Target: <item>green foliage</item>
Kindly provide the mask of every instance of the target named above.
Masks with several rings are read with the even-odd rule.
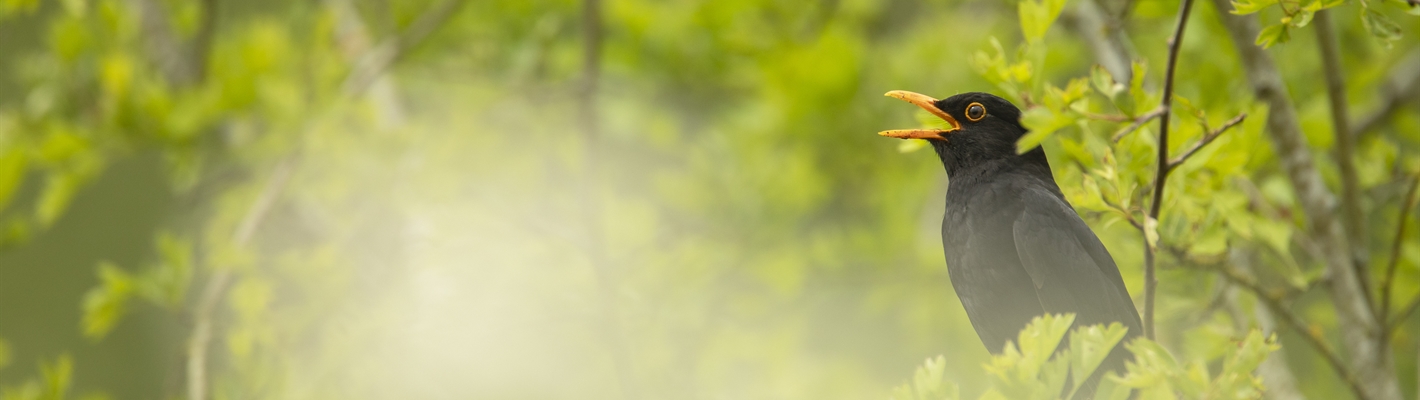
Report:
[[[1046,32],[1058,17],[1064,8],[1065,0],[1023,0],[1018,3],[1018,12],[1021,28],[1026,39],[1031,42],[1038,42],[1044,38]]]
[[[1119,327],[1081,327],[1069,335],[1070,351],[1050,357],[1070,325],[1054,317],[998,360],[983,351],[950,290],[938,245],[941,168],[918,141],[891,142],[871,134],[905,122],[940,127],[941,121],[878,95],[903,88],[937,96],[987,90],[1020,104],[1031,132],[1017,148],[1045,147],[1063,193],[1109,248],[1138,303],[1143,243],[1161,251],[1158,341],[1126,344],[1142,354],[1134,375],[1101,381],[1100,398],[1122,398],[1133,385],[1168,385],[1178,397],[1230,398],[1259,391],[1248,364],[1272,346],[1245,331],[1259,325],[1252,298],[1213,273],[1183,267],[1237,262],[1277,293],[1299,293],[1288,302],[1330,338],[1336,312],[1314,290],[1322,274],[1308,242],[1307,221],[1265,132],[1268,110],[1256,103],[1227,36],[1201,1],[1182,46],[1169,146],[1174,156],[1236,114],[1252,116],[1174,170],[1159,220],[1144,220],[1157,154],[1157,119],[1114,141],[1113,137],[1160,105],[1165,37],[1172,31],[1174,2],[1134,2],[1122,24],[1129,52],[1117,71],[1102,68],[1083,29],[1051,29],[1070,3],[1054,0],[999,2],[782,1],[605,1],[599,91],[592,102],[581,97],[583,42],[579,1],[474,0],[396,58],[384,81],[357,95],[343,89],[349,74],[374,59],[360,44],[387,43],[440,1],[351,1],[353,15],[338,11],[343,1],[222,3],[201,74],[180,71],[208,13],[197,1],[156,1],[173,35],[156,37],[133,1],[0,1],[6,36],[0,81],[0,248],[13,249],[58,228],[110,229],[110,219],[69,209],[128,185],[125,166],[156,162],[176,203],[156,217],[153,248],[135,256],[93,243],[63,243],[98,272],[99,285],[63,307],[84,309],[77,333],[72,320],[39,328],[157,354],[185,354],[194,313],[216,275],[231,279],[216,293],[208,374],[213,398],[863,398],[879,396],[903,363],[948,349],[891,396],[900,399],[1052,396],[1076,384],[1061,372],[1091,370],[1124,333]],[[1238,1],[1233,7],[1264,19],[1275,44],[1311,26],[1316,11],[1331,7],[1342,39],[1384,33],[1398,50],[1384,51],[1382,41],[1344,41],[1346,80],[1356,119],[1367,114],[1391,71],[1417,42],[1414,18],[1395,16],[1397,2]],[[1356,145],[1374,260],[1384,260],[1398,200],[1394,183],[1416,168],[1417,119],[1404,107]],[[1310,47],[1272,46],[1329,186],[1337,185],[1316,54]],[[1308,348],[1288,348],[1288,369],[1311,398],[1343,397],[1346,389]],[[123,315],[155,307],[166,339],[136,343],[108,333],[135,325]],[[1420,246],[1403,242],[1395,301],[1420,289]],[[1413,354],[1413,322],[1397,331],[1396,354]],[[85,378],[125,371],[95,371],[76,376],[75,388],[103,386]],[[547,365],[583,365],[575,375],[547,374]],[[79,360],[81,365],[123,365],[122,360]],[[1401,357],[1396,370],[1413,370],[1414,357]],[[157,393],[163,382],[135,382]],[[23,330],[29,321],[0,321]]]
[[[90,290],[83,299],[83,331],[86,337],[97,340],[105,336],[120,320],[127,309],[127,304],[134,290],[134,278],[117,265],[107,262],[103,262],[98,265],[99,286]]]
[[[1283,14],[1277,23],[1269,25],[1260,32],[1256,40],[1257,45],[1267,48],[1290,40],[1292,29],[1306,27],[1318,11],[1337,7],[1347,3],[1346,0],[1277,1],[1263,0],[1234,0],[1232,13],[1242,15],[1258,13],[1273,6],[1277,6]],[[1367,32],[1372,36],[1380,40],[1388,47],[1401,37],[1402,29],[1388,17],[1374,8],[1373,4],[1374,0],[1358,0],[1360,7],[1360,19]],[[1420,15],[1420,6],[1406,5],[1409,13]]]
[[[66,400],[72,398],[69,393],[73,384],[74,369],[72,357],[67,354],[63,354],[51,361],[42,361],[39,365],[39,376],[25,381],[18,385],[0,387],[0,400]],[[102,394],[95,393],[76,398],[83,400],[103,400],[109,398]]]
[[[1073,398],[1083,377],[1089,376],[1127,333],[1118,322],[1107,327],[1099,325],[1080,327],[1069,333],[1070,348],[1056,352],[1056,347],[1062,340],[1074,319],[1073,314],[1037,317],[1023,329],[1018,338],[1019,347],[1012,342],[986,366],[992,384],[978,399],[1044,399]],[[1262,395],[1263,382],[1253,372],[1269,354],[1279,349],[1275,339],[1253,329],[1241,341],[1233,343],[1221,358],[1221,370],[1211,376],[1205,361],[1181,363],[1158,343],[1140,337],[1125,345],[1135,358],[1126,365],[1127,372],[1121,377],[1112,370],[1100,381],[1094,399],[1127,399],[1135,392],[1139,400],[1190,399],[1255,399]],[[945,359],[940,356],[919,367],[912,381],[893,390],[891,400],[959,399],[954,385],[946,381],[941,371]],[[1070,383],[1064,380],[1068,370],[1074,378]]]
[[[959,389],[956,385],[943,380],[946,362],[943,356],[926,360],[924,364],[916,370],[911,381],[895,388],[889,398],[891,400],[956,400],[960,398]]]
[[[102,339],[117,325],[127,310],[130,299],[135,295],[155,305],[175,312],[180,311],[187,297],[187,288],[192,278],[193,258],[190,242],[169,233],[161,233],[157,235],[156,252],[160,259],[135,276],[112,262],[102,262],[96,267],[100,281],[99,286],[91,289],[85,296],[83,306],[84,335],[94,340]]]

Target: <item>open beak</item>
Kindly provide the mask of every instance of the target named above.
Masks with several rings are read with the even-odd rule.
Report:
[[[948,129],[905,129],[881,131],[878,135],[902,139],[927,139],[946,140],[945,134],[960,130],[961,126],[955,118],[935,106],[937,99],[921,94],[909,91],[893,90],[885,94],[885,96],[899,99],[916,105],[944,120],[952,127]]]

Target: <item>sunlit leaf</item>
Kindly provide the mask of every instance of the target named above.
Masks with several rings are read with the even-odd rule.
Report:
[[[0,154],[0,211],[4,210],[21,183],[26,171],[27,158],[23,151],[17,148],[6,153]]]
[[[1044,38],[1045,33],[1062,11],[1065,1],[1061,0],[1023,0],[1018,3],[1018,12],[1022,30],[1028,41],[1038,41]]]
[[[83,304],[83,332],[86,337],[96,340],[105,337],[121,319],[126,311],[126,304],[134,289],[133,277],[115,264],[108,262],[102,262],[97,266],[100,285],[91,289],[85,294]]]
[[[1233,10],[1229,12],[1239,15],[1245,15],[1255,13],[1270,6],[1277,4],[1276,2],[1261,0],[1236,0],[1232,1]]]
[[[1269,25],[1260,32],[1254,43],[1264,48],[1268,48],[1276,44],[1287,42],[1290,38],[1288,25],[1283,23]]]
[[[1079,328],[1072,332],[1070,338],[1070,349],[1073,355],[1071,368],[1074,386],[1078,386],[1099,367],[1112,350],[1127,334],[1127,328],[1116,322],[1105,327],[1100,325],[1092,325]]]

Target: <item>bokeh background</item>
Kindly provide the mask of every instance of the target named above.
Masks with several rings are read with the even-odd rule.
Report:
[[[1098,199],[1108,174],[1126,208],[1138,214],[1153,173],[1150,126],[1114,146],[1105,139],[1125,122],[1088,116],[1135,115],[1156,103],[1178,1],[1070,0],[1038,39],[1015,1],[781,0],[324,0],[0,0],[0,389],[2,398],[227,399],[810,399],[885,398],[928,357],[945,356],[947,377],[971,398],[985,390],[988,353],[975,336],[948,282],[938,237],[947,177],[929,148],[876,136],[875,131],[934,123],[910,106],[881,95],[902,88],[940,97],[967,91],[991,91],[1035,107],[1057,108],[1044,99],[1076,78],[1113,77],[1137,108],[1092,91],[1044,144],[1067,194],[1112,252],[1137,303],[1141,304],[1143,241],[1138,231]],[[1319,260],[1304,237],[1309,222],[1264,132],[1268,107],[1255,100],[1215,2],[1199,1],[1182,46],[1176,92],[1215,127],[1239,112],[1252,115],[1173,177],[1161,237],[1185,251],[1161,256],[1159,341],[1181,360],[1211,365],[1250,328],[1279,332],[1282,349],[1273,355],[1292,390],[1275,398],[1343,398],[1352,392],[1299,333],[1274,321],[1252,295],[1210,271],[1179,266],[1243,260],[1334,348],[1342,348]],[[1420,113],[1413,75],[1420,70],[1420,22],[1401,1],[1347,1],[1332,10],[1354,120],[1384,112],[1358,136],[1355,152],[1366,230],[1359,243],[1378,270],[1399,253],[1394,293],[1397,311],[1420,289],[1420,238],[1394,235],[1420,140]],[[1342,189],[1316,39],[1305,25],[1271,49],[1330,190]],[[1416,395],[1416,321],[1401,318],[1392,342],[1393,372],[1405,397]],[[1179,110],[1175,149],[1206,132]],[[1271,24],[1305,4],[1285,2],[1250,18]],[[1101,49],[1101,35],[1122,38],[1123,67]],[[1372,8],[1395,26],[1397,38],[1377,38]]]

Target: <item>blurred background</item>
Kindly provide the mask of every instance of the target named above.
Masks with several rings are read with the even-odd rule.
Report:
[[[938,237],[947,177],[929,148],[876,136],[876,131],[934,123],[925,114],[881,94],[897,88],[943,97],[966,91],[994,91],[1024,106],[1076,78],[1102,76],[1155,103],[1178,1],[1070,0],[1034,39],[1018,2],[869,0],[408,0],[0,0],[0,398],[48,398],[771,399],[884,398],[928,357],[944,355],[947,375],[970,398],[984,391],[988,358],[948,282]],[[1243,111],[1253,115],[1175,177],[1163,235],[1201,257],[1253,259],[1264,283],[1295,291],[1286,303],[1338,348],[1335,313],[1317,280],[1324,274],[1303,238],[1307,221],[1264,132],[1267,106],[1255,103],[1214,1],[1197,3],[1180,61],[1177,93],[1215,125]],[[1350,1],[1333,10],[1355,120],[1384,110],[1355,146],[1367,224],[1362,246],[1378,266],[1400,253],[1394,288],[1397,311],[1420,289],[1420,241],[1395,233],[1420,134],[1413,75],[1420,22],[1400,1]],[[1259,303],[1212,272],[1181,268],[1188,256],[1161,258],[1159,340],[1180,359],[1210,365],[1249,328],[1281,332],[1282,349],[1274,354],[1296,398],[1345,398],[1346,385],[1297,331],[1279,328]],[[1147,127],[1112,151],[1106,139],[1122,119],[1070,122],[1044,142],[1063,187],[1114,256],[1137,303],[1141,304],[1143,243],[1138,231],[1102,205],[1092,177],[1106,168],[1136,184],[1150,182],[1152,134]],[[1271,47],[1325,180],[1340,189],[1315,38],[1300,26],[1289,42]],[[1393,371],[1405,396],[1416,395],[1416,323],[1401,319],[1393,340]],[[1095,94],[1077,115],[1134,114]],[[1175,149],[1207,131],[1182,120]],[[1293,13],[1284,4],[1255,17],[1268,24]],[[1378,40],[1372,8],[1398,33]],[[1116,188],[1137,207],[1146,191],[1135,185]]]

